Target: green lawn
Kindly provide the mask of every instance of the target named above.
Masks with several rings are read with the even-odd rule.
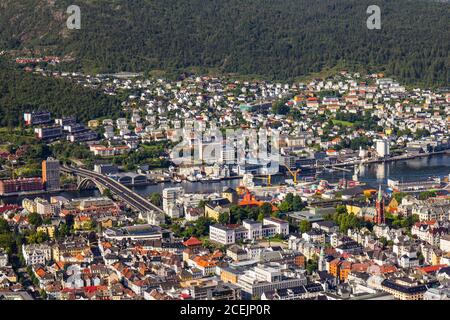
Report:
[[[354,124],[352,122],[340,120],[333,119],[333,121],[332,119],[333,124],[338,125],[340,125],[348,127],[352,127]]]

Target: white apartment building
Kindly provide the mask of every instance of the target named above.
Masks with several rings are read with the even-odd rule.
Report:
[[[233,244],[237,241],[246,239],[249,240],[255,240],[267,237],[271,237],[280,234],[283,236],[289,235],[289,227],[288,222],[280,219],[270,218],[265,218],[262,223],[258,221],[254,221],[249,219],[244,220],[242,226],[235,226],[231,227],[218,224],[210,226],[210,234],[209,236],[210,240],[225,245]]]
[[[32,244],[28,245],[22,245],[22,253],[24,258],[27,265],[41,264],[45,264],[46,262],[51,260],[52,256],[52,250],[50,246],[49,245],[41,244]]]
[[[377,153],[379,157],[385,157],[389,155],[390,154],[389,145],[389,141],[385,139],[377,139],[379,140],[375,140],[376,148]]]
[[[440,243],[439,248],[444,252],[450,252],[450,235],[445,235],[440,238]]]
[[[54,204],[51,203],[45,199],[39,198],[38,198],[33,201],[36,203],[36,212],[41,215],[55,215],[59,214],[60,210],[60,205],[56,203]]]
[[[5,266],[8,265],[8,255],[7,253],[2,251],[1,249],[0,251],[0,268]]]
[[[285,236],[289,234],[289,223],[286,221],[281,219],[270,217],[266,217],[268,218],[264,218],[263,223],[264,226],[273,225],[275,228],[275,234],[279,234],[283,236]]]
[[[182,206],[177,204],[177,200],[181,198],[184,194],[184,189],[181,187],[176,187],[172,188],[167,188],[163,189],[162,195],[163,201],[163,208],[164,212],[172,218],[177,218],[182,216],[183,210]]]
[[[209,235],[210,240],[224,245],[230,245],[235,243],[236,241],[236,233],[234,228],[233,228],[217,224],[219,225],[210,226],[210,230]]]
[[[307,278],[303,275],[299,275],[295,278],[289,278],[283,275],[281,271],[281,267],[279,267],[268,265],[259,265],[251,269],[246,271],[243,275],[239,276],[237,284],[243,291],[243,296],[249,297],[255,297],[259,298],[264,292],[271,291],[278,289],[282,289],[291,288],[308,284],[307,283]]]

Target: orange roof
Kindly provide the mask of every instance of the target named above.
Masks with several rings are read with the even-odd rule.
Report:
[[[426,273],[430,273],[438,271],[443,268],[448,266],[445,264],[441,264],[443,265],[434,265],[430,266],[420,267],[417,269],[419,270]]]
[[[341,260],[338,258],[337,258],[333,260],[328,264],[331,265],[336,265],[340,264]]]
[[[193,260],[198,266],[203,267],[213,267],[217,265],[216,261],[213,261],[205,259],[205,257],[198,256],[193,259]]]
[[[341,255],[342,258],[347,259],[352,256],[351,254],[347,252],[343,252]]]
[[[369,266],[369,264],[367,263],[354,263],[351,268],[353,272],[354,271],[361,272],[366,272]]]
[[[198,239],[194,237],[190,237],[189,239],[183,242],[183,245],[188,246],[186,247],[193,246],[197,246],[202,245],[202,242]]]
[[[351,269],[352,265],[352,263],[348,261],[343,261],[341,265],[341,269]]]
[[[197,263],[198,266],[205,267],[213,267],[217,265],[218,264],[214,261],[199,260]]]
[[[41,278],[45,276],[46,274],[46,272],[41,268],[37,270],[36,270],[35,274],[36,272],[37,276]]]
[[[219,258],[223,256],[223,253],[219,250],[217,250],[213,252],[212,257],[215,258]]]
[[[383,273],[391,273],[397,271],[397,268],[395,266],[391,265],[382,265],[380,268],[380,272]]]
[[[415,223],[416,228],[417,227],[420,227],[422,225],[434,225],[436,222],[436,220],[431,220],[427,221],[420,221]]]
[[[78,219],[80,221],[91,221],[91,218],[87,216],[77,216],[76,219]]]
[[[77,254],[75,258],[80,261],[83,261],[84,260],[84,256],[80,253],[78,254]]]
[[[242,200],[239,202],[239,206],[261,206],[266,202],[258,200],[257,200],[254,195],[253,195],[249,192],[247,192],[244,196]],[[279,210],[275,205],[271,204],[273,213],[274,212]]]
[[[102,246],[105,248],[111,248],[112,246],[113,245],[109,242],[102,242]]]
[[[61,270],[65,268],[64,267],[65,263],[61,261],[57,261],[55,264],[57,267],[58,268]]]

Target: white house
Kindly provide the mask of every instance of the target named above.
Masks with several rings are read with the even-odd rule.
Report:
[[[52,254],[52,250],[50,246],[45,244],[31,244],[29,245],[22,245],[22,253],[24,258],[27,265],[41,264],[45,264],[46,262],[51,260]]]

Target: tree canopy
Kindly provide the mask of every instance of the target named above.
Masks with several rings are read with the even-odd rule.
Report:
[[[250,75],[260,75],[272,79],[289,79],[322,71],[328,68],[340,67],[347,68],[354,66],[384,72],[408,82],[435,85],[447,85],[449,81],[449,27],[450,5],[446,2],[411,0],[380,0],[376,3],[381,9],[381,30],[368,30],[366,23],[369,16],[365,11],[374,2],[367,0],[282,0],[278,1],[262,0],[215,0],[211,1],[197,0],[186,1],[168,0],[97,0],[78,0],[77,5],[81,7],[82,25],[80,30],[66,30],[66,9],[73,1],[3,0],[0,15],[0,47],[10,50],[19,50],[33,48],[49,53],[76,58],[66,68],[81,69],[94,73],[104,72],[164,70],[169,71],[192,68]]]

